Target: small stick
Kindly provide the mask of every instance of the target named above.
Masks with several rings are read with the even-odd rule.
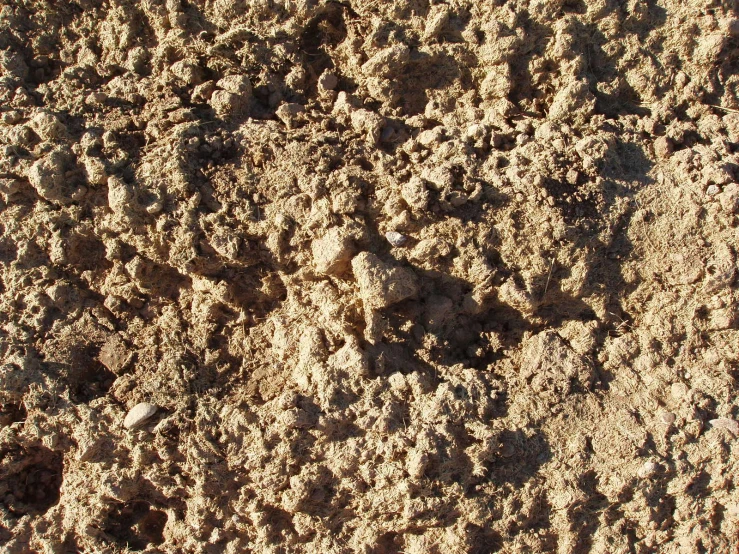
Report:
[[[546,294],[550,281],[552,275],[555,258],[552,258],[549,272],[544,291],[542,295],[542,299]]]
[[[727,112],[735,113],[739,113],[739,109],[735,109],[721,106],[717,105],[708,104],[708,106],[721,110],[723,110]]]

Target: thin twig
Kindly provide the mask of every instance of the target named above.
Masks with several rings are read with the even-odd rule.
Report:
[[[717,105],[708,104],[708,106],[721,110],[723,110],[727,112],[735,113],[739,113],[739,109],[729,108]]]
[[[552,258],[549,272],[544,291],[542,295],[542,300],[546,294],[549,285],[553,270],[553,267],[555,262],[555,258]]]

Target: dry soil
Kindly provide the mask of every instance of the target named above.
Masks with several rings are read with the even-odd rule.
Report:
[[[0,17],[0,549],[6,553],[307,553],[327,554],[588,553],[739,553],[739,292],[736,288],[739,190],[739,7],[736,0],[344,0],[3,0]]]

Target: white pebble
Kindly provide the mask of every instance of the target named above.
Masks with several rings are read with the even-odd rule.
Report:
[[[132,429],[140,426],[155,414],[158,409],[156,405],[143,402],[136,405],[130,410],[124,420],[123,424],[125,428]]]
[[[661,470],[661,466],[657,463],[653,461],[647,461],[638,469],[637,473],[638,477],[643,479],[650,478],[657,474]]]
[[[394,231],[390,231],[385,234],[386,238],[391,245],[397,247],[403,246],[406,242],[408,237],[398,232]]]
[[[718,418],[716,419],[709,420],[710,425],[714,428],[724,429],[728,431],[735,437],[739,437],[739,422],[733,419],[729,418]]]

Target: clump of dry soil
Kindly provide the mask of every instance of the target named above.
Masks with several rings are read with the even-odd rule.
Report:
[[[736,288],[739,193],[739,14],[736,0],[525,0],[503,1],[127,0],[10,0],[0,10],[0,542],[3,552],[330,553],[568,553],[735,552],[739,541],[739,399],[739,295]]]

